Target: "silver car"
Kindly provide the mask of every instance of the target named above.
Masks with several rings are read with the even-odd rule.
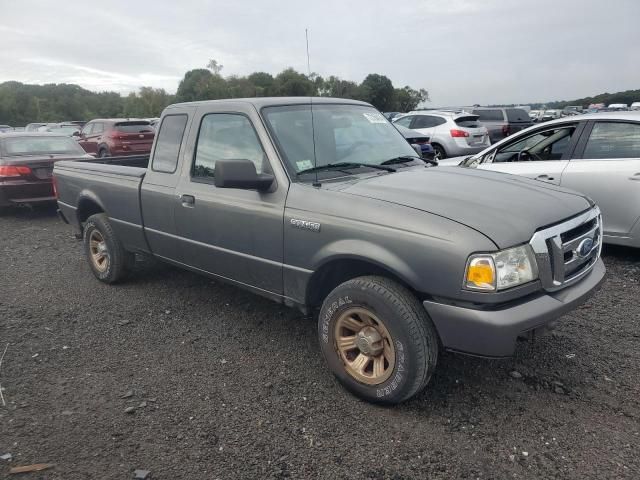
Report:
[[[428,136],[435,152],[435,158],[439,160],[445,158],[473,154],[483,150],[490,145],[489,135],[487,129],[478,123],[478,116],[467,112],[435,111],[416,111],[394,118],[393,122],[421,133]]]
[[[472,157],[445,160],[441,165],[459,165],[520,175],[579,191],[591,197],[600,208],[603,216],[604,242],[640,248],[640,112],[609,112],[596,114],[578,115],[548,122],[522,131],[501,141]]]

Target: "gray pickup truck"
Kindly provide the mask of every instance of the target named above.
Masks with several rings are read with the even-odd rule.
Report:
[[[364,102],[325,98],[257,98],[176,104],[164,110],[147,167],[127,165],[127,161],[57,161],[54,172],[60,215],[82,235],[89,265],[97,279],[110,284],[122,280],[137,257],[147,255],[214,278],[227,281],[306,312],[318,313],[319,344],[329,367],[346,389],[371,402],[396,403],[409,398],[425,387],[433,373],[440,349],[491,357],[511,356],[518,338],[537,330],[585,301],[604,279],[605,269],[600,258],[602,227],[599,209],[584,195],[520,177],[480,170],[430,167],[379,112]]]

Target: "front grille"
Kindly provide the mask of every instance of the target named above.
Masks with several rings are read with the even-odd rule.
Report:
[[[599,209],[595,206],[592,210],[552,227],[536,232],[530,242],[536,256],[541,281],[544,288],[549,291],[558,290],[576,282],[590,271],[599,258],[602,244],[602,223]]]

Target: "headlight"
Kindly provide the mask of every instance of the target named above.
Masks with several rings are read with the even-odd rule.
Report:
[[[482,291],[493,291],[502,290],[530,282],[538,278],[537,266],[533,252],[529,245],[524,245],[489,254],[474,254],[468,259],[465,274],[464,286],[468,289]]]

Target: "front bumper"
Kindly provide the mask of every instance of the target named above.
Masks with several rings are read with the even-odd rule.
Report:
[[[517,338],[527,332],[539,328],[572,310],[587,300],[603,282],[605,275],[605,266],[600,258],[589,274],[576,284],[556,292],[548,293],[517,305],[495,310],[481,310],[428,301],[422,302],[435,325],[443,345],[447,349],[475,355],[491,357],[506,357],[513,354]]]

